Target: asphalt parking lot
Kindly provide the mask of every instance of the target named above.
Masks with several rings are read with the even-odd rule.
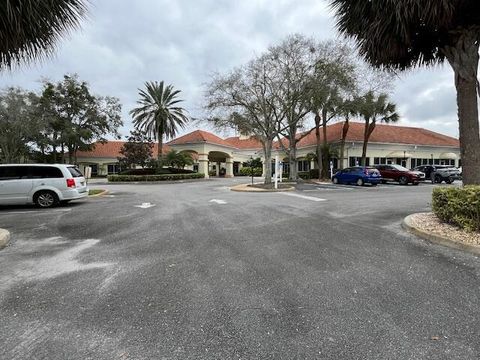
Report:
[[[290,193],[241,193],[229,191],[229,186],[247,180],[237,178],[171,184],[141,185],[96,185],[91,187],[110,189],[109,195],[48,210],[39,210],[32,207],[0,207],[0,226],[12,232],[11,244],[0,253],[0,358],[5,359],[475,359],[480,358],[480,259],[474,255],[428,243],[404,232],[399,225],[407,214],[430,210],[432,184],[413,186],[385,185],[367,187],[303,184]]]

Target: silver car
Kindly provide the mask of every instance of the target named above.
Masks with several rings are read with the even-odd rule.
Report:
[[[25,204],[33,203],[42,208],[46,208],[71,201],[88,197],[88,188],[83,174],[73,165],[55,164],[7,164],[5,165],[0,165],[0,205]]]

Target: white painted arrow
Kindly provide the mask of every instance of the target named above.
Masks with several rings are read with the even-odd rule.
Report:
[[[227,202],[223,200],[215,199],[211,199],[213,200],[208,201],[212,203],[223,204],[227,204]]]
[[[155,205],[156,204],[147,203],[143,203],[140,205],[135,205],[135,207],[146,209],[147,208],[154,207]]]

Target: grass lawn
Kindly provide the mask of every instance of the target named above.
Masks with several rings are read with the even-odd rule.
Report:
[[[106,190],[100,189],[90,189],[89,192],[89,196],[98,194],[103,192]]]

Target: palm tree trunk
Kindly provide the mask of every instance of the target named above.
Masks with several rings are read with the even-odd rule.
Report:
[[[362,157],[361,164],[362,166],[366,166],[366,156],[368,143],[370,136],[374,130],[376,125],[376,123],[375,119],[371,122],[368,120],[366,120],[365,128],[364,133],[364,140],[362,150]]]
[[[158,143],[157,156],[157,160],[160,162],[162,160],[163,154],[163,132],[160,128],[158,131]]]
[[[340,152],[340,161],[339,168],[342,169],[344,168],[344,160],[345,148],[346,138],[348,133],[349,127],[349,119],[347,115],[342,130],[342,134]]]
[[[322,177],[322,173],[323,169],[322,162],[322,151],[321,146],[320,129],[320,125],[321,119],[319,113],[315,114],[315,124],[316,144],[316,155],[317,159],[316,160],[319,172],[319,181]]]
[[[459,124],[460,151],[461,155],[463,181],[464,185],[476,184],[480,185],[480,140],[478,114],[477,81],[467,80],[457,75],[456,83]]]
[[[459,125],[460,152],[461,156],[463,181],[464,185],[476,184],[480,184],[480,144],[478,104],[479,86],[477,78],[479,59],[479,46],[476,40],[475,32],[472,35],[459,38],[454,47],[444,50],[447,58],[455,73],[455,82],[457,93],[457,101]]]

